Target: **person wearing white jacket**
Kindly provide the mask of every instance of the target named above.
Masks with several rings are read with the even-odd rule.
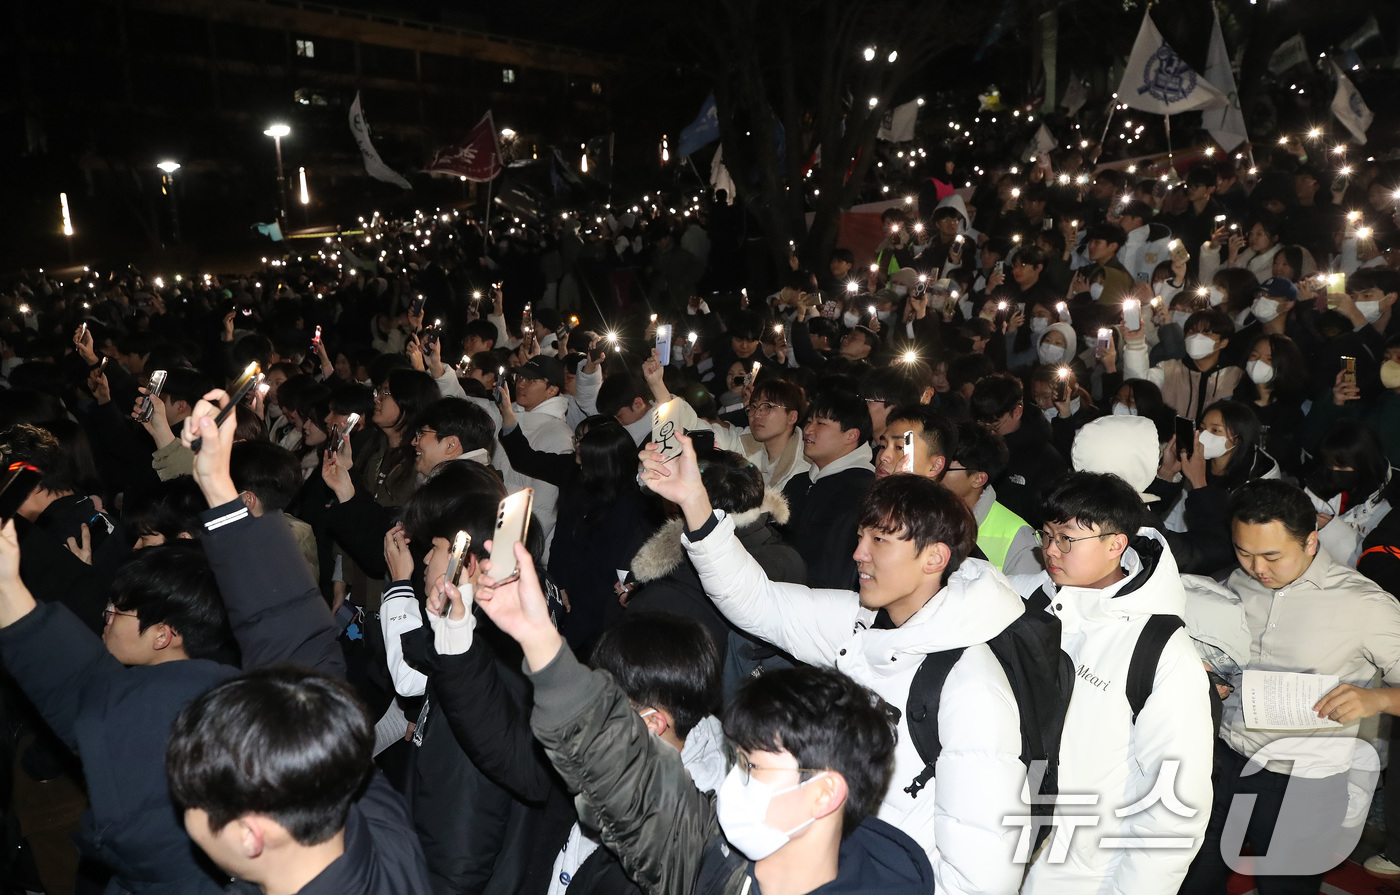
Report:
[[[1139,496],[1127,482],[1111,474],[1076,472],[1065,477],[1043,497],[1045,528],[1041,535],[1047,572],[1032,576],[1012,576],[1012,583],[1026,599],[1042,591],[1062,625],[1062,647],[1076,666],[1076,679],[1060,743],[1058,825],[1030,870],[1022,890],[1025,895],[1082,895],[1086,893],[1130,893],[1134,895],[1175,895],[1202,842],[1212,805],[1213,726],[1207,675],[1185,627],[1173,632],[1161,650],[1150,694],[1135,719],[1125,689],[1131,660],[1144,626],[1154,614],[1183,616],[1187,602],[1174,559],[1161,534],[1143,524],[1150,518]],[[1094,797],[1092,804],[1065,801],[1067,796]]]
[[[1024,604],[999,571],[984,561],[966,558],[975,541],[976,527],[966,506],[940,485],[923,477],[896,474],[876,483],[862,504],[860,538],[854,554],[859,569],[860,593],[771,582],[737,539],[732,520],[710,506],[688,437],[681,437],[683,454],[667,462],[652,450],[643,450],[643,484],[681,507],[687,527],[682,541],[708,595],[730,622],[810,664],[835,667],[874,691],[900,713],[893,779],[878,815],[913,837],[930,855],[939,894],[1011,895],[1019,889],[1024,866],[1014,861],[1021,828],[1003,823],[1006,816],[1027,813],[1020,797],[1026,779],[1017,702],[1002,666],[986,643],[1024,614]],[[941,691],[938,718],[942,749],[934,778],[922,791],[910,785],[926,767],[911,740],[905,713],[914,674],[927,654],[963,648]]]

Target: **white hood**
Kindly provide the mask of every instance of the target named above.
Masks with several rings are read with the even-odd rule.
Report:
[[[965,560],[940,591],[902,625],[893,629],[869,629],[877,612],[863,609],[860,619],[867,627],[862,636],[864,651],[872,662],[887,661],[895,654],[922,655],[984,643],[1002,631],[1025,611],[1024,602],[1000,570],[986,561],[970,558]]]

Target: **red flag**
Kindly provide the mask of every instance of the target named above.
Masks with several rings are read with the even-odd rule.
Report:
[[[424,170],[431,173],[445,173],[479,182],[491,181],[502,172],[503,166],[497,134],[491,112],[489,110],[461,143],[440,149]]]

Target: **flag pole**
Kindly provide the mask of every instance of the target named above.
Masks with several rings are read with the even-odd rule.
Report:
[[[1101,156],[1104,144],[1111,126],[1111,121],[1114,113],[1117,107],[1117,96],[1115,94],[1110,104],[1104,128],[1099,144],[1099,150]]]
[[[491,238],[490,221],[492,207],[491,202],[494,177],[487,181],[487,189],[485,219],[486,239],[489,244]]]

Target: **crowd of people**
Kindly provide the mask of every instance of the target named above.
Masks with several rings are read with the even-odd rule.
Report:
[[[1349,855],[1380,791],[1388,843],[1366,869],[1400,877],[1400,773],[1377,778],[1400,689],[1400,525],[1391,460],[1400,454],[1400,167],[1357,163],[1341,175],[1289,147],[1171,167],[1097,167],[1077,149],[964,177],[951,162],[882,213],[882,242],[861,257],[846,247],[807,267],[795,256],[769,280],[745,274],[744,211],[721,192],[679,215],[651,205],[481,226],[461,211],[362,219],[363,228],[242,275],[148,276],[135,269],[20,273],[0,290],[0,451],[7,471],[0,502],[0,648],[12,878],[21,891],[60,893],[344,892],[719,895],[892,892],[992,895],[1099,892],[1222,895],[1241,852],[1225,828],[1235,794],[1254,796],[1243,838],[1260,893],[1319,893],[1323,874]],[[524,493],[530,524],[509,529]]]

